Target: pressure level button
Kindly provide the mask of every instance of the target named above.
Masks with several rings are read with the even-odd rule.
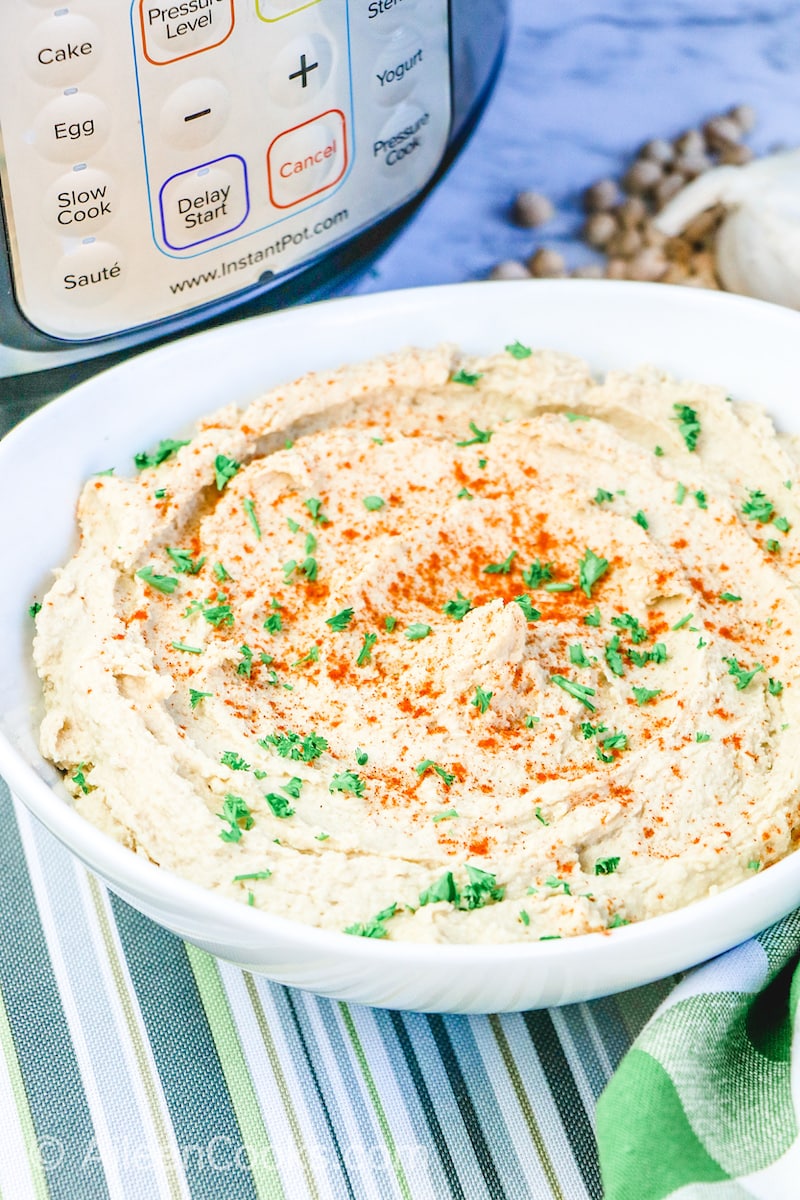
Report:
[[[139,0],[139,20],[144,57],[153,65],[163,65],[210,50],[223,43],[232,34],[235,18],[233,0],[148,0]]]

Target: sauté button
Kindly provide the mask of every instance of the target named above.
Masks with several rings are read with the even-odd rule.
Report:
[[[96,95],[71,88],[47,104],[41,112],[34,126],[34,140],[37,149],[47,158],[63,162],[76,162],[83,161],[106,141],[110,131],[110,116],[106,106]]]
[[[89,307],[105,303],[114,298],[125,289],[127,264],[118,246],[90,238],[76,246],[61,258],[56,267],[56,282],[60,295],[69,298],[69,303]]]
[[[339,109],[332,109],[277,136],[270,145],[267,154],[268,181],[271,202],[277,208],[288,208],[330,189],[342,178],[347,168],[348,160],[345,116]]]
[[[101,34],[97,25],[86,17],[61,9],[60,14],[38,24],[26,39],[23,52],[23,60],[27,71],[38,83],[58,87],[80,81],[97,65],[101,50]]]
[[[171,249],[182,250],[213,240],[231,232],[243,224],[249,214],[249,193],[246,164],[239,155],[229,155],[174,175],[163,184],[159,198],[164,241]]]

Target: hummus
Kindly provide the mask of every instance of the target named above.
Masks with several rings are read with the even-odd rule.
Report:
[[[472,360],[445,346],[306,377],[239,410],[229,406],[200,422],[191,435],[136,456],[136,477],[97,476],[87,482],[79,502],[80,550],[59,572],[38,616],[34,652],[46,703],[40,747],[64,773],[79,812],[140,855],[208,888],[284,917],[364,936],[439,942],[510,942],[602,931],[674,909],[743,880],[788,853],[797,837],[800,775],[800,643],[797,451],[761,410],[737,403],[715,387],[676,381],[651,368],[598,380],[576,359],[515,344],[494,357]]]

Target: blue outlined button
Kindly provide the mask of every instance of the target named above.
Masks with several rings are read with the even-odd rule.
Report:
[[[162,231],[165,244],[171,249],[184,250],[212,241],[239,228],[248,217],[250,205],[247,166],[241,156],[232,154],[175,174],[166,180],[160,189],[159,198]]]

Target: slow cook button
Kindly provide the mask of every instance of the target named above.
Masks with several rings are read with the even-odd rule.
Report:
[[[393,174],[410,164],[414,157],[424,145],[426,128],[430,120],[429,112],[414,105],[407,105],[393,115],[373,141],[373,157],[382,167],[387,174]]]
[[[61,258],[56,268],[56,281],[60,293],[68,298],[69,302],[89,307],[109,302],[125,290],[126,282],[126,263],[118,246],[90,238],[80,244]]]
[[[345,118],[341,110],[333,109],[278,135],[271,144],[267,153],[268,182],[271,202],[276,208],[289,208],[333,187],[344,176],[348,161]]]
[[[45,193],[44,214],[47,225],[63,235],[84,237],[105,225],[117,212],[117,194],[111,177],[103,171],[90,168],[79,170],[74,170],[59,177]]]
[[[174,3],[157,0],[139,0],[139,18],[144,56],[153,65],[164,65],[212,49],[228,39],[234,27],[234,0],[178,0]]]
[[[57,87],[82,80],[96,65],[100,54],[101,44],[100,32],[96,24],[87,18],[64,9],[59,14],[37,25],[25,42],[23,58],[26,69],[33,79],[42,84]]]
[[[81,162],[103,145],[110,133],[110,119],[107,107],[98,97],[75,88],[70,88],[46,105],[36,121],[34,128],[34,143],[38,151],[49,159],[64,162]]]
[[[408,96],[422,70],[424,54],[420,36],[415,30],[411,35],[400,39],[392,38],[384,48],[372,76],[372,90],[375,101],[383,105],[395,105]]]
[[[249,196],[247,172],[244,160],[239,155],[229,155],[174,175],[162,185],[159,200],[164,241],[171,249],[184,250],[218,238],[240,227],[247,218],[249,211]]]

